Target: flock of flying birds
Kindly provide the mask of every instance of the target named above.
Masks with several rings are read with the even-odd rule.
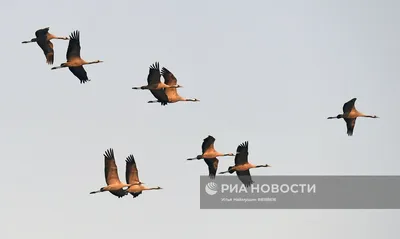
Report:
[[[100,60],[87,62],[81,58],[80,53],[81,48],[80,43],[80,31],[71,32],[70,37],[60,37],[49,33],[49,27],[40,29],[35,32],[36,37],[28,41],[24,41],[21,43],[29,43],[36,42],[43,51],[47,62],[51,66],[54,62],[54,53],[52,39],[70,40],[69,41],[66,57],[68,61],[58,66],[50,68],[53,70],[67,67],[80,81],[81,84],[90,81],[83,66],[84,65],[99,63],[104,62]],[[239,180],[247,187],[254,183],[250,174],[250,169],[262,167],[271,167],[267,164],[259,165],[255,165],[248,162],[248,141],[243,142],[237,147],[236,154],[232,153],[221,153],[215,150],[214,146],[215,138],[209,135],[202,143],[202,154],[186,160],[204,160],[208,167],[209,175],[210,179],[214,179],[216,175],[219,161],[217,157],[228,156],[235,156],[234,161],[235,165],[228,167],[228,171],[220,172],[219,174],[232,173],[236,172]],[[140,195],[144,190],[154,190],[163,189],[160,187],[146,187],[139,179],[137,166],[133,155],[129,155],[126,159],[126,184],[120,181],[114,155],[113,149],[109,149],[104,153],[105,167],[105,175],[107,186],[101,188],[97,191],[89,192],[93,194],[107,191],[120,198],[126,195],[131,194],[134,198]],[[183,87],[177,84],[177,79],[169,70],[164,67],[160,70],[158,61],[150,66],[146,85],[138,87],[132,87],[132,89],[149,90],[156,99],[147,103],[159,103],[164,106],[170,103],[175,103],[181,101],[189,101],[196,102],[200,100],[193,98],[183,98],[177,92],[177,88]],[[355,105],[356,97],[343,104],[343,113],[333,117],[328,117],[328,119],[342,119],[346,122],[347,132],[348,136],[352,136],[357,117],[379,118],[375,115],[367,115],[356,110]],[[162,74],[164,82],[159,81]]]

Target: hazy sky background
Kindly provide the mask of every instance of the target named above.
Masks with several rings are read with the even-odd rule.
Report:
[[[274,167],[253,170],[253,175],[396,175],[400,173],[398,154],[400,82],[399,78],[400,32],[399,1],[368,0],[312,1],[238,1],[234,0],[194,1],[76,1],[1,1],[0,24],[2,31],[0,110],[2,157],[0,220],[0,237],[5,239],[24,238],[200,238],[305,238],[309,239],[366,238],[397,238],[400,213],[395,210],[199,210],[199,176],[208,174],[204,161],[189,162],[184,159],[200,154],[202,140],[211,133],[216,139],[215,148],[223,152],[234,152],[238,144],[249,140],[249,159],[255,164],[268,163]],[[32,38],[36,30],[47,26],[54,35],[67,36],[74,30],[81,31],[81,56],[88,61],[100,59],[105,63],[86,66],[90,82],[84,85],[67,69],[51,71],[40,48],[35,44],[20,44]],[[130,195],[119,200],[108,192],[89,196],[90,191],[105,186],[103,152],[110,147],[114,148],[120,178],[124,180],[125,157],[132,153],[137,161],[140,179],[149,186],[161,186],[165,190],[145,192],[134,200]],[[149,66],[156,61],[172,71],[184,87],[178,91],[184,97],[195,97],[202,101],[177,103],[163,107],[158,104],[146,104],[154,98],[149,91],[134,91],[131,87],[145,84]],[[356,106],[361,112],[379,115],[380,119],[357,119],[353,137],[347,137],[345,121],[325,119],[342,112],[343,103],[357,96]],[[68,41],[53,40],[56,66],[64,62]],[[233,158],[220,158],[220,169],[225,169],[233,163]]]

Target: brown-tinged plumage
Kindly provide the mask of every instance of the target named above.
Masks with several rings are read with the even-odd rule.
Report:
[[[214,180],[217,170],[219,161],[216,157],[223,156],[234,156],[234,154],[232,153],[221,153],[215,150],[214,145],[215,139],[213,136],[209,135],[208,137],[203,140],[202,147],[202,154],[197,156],[194,158],[189,158],[186,160],[197,160],[204,159],[204,160],[208,167],[209,173],[209,177]]]
[[[104,62],[100,60],[99,60],[88,62],[82,59],[80,55],[81,48],[80,43],[80,33],[79,31],[75,31],[71,33],[68,47],[66,56],[67,62],[61,64],[60,66],[51,68],[52,70],[57,69],[68,67],[71,72],[79,79],[81,84],[90,81],[85,70],[83,66],[84,65],[99,63]]]
[[[147,187],[143,185],[145,183],[141,183],[139,179],[137,166],[133,155],[129,155],[126,159],[126,175],[125,173],[126,178],[126,182],[129,184],[135,184],[131,186],[126,190],[126,191],[131,194],[134,198],[142,194],[142,191],[147,190],[156,190],[163,189],[160,187]]]
[[[240,144],[237,148],[237,150],[235,158],[235,166],[232,166],[228,167],[228,171],[222,172],[220,172],[220,174],[224,174],[229,172],[231,174],[236,171],[236,173],[240,181],[247,187],[248,187],[255,182],[251,179],[250,170],[252,168],[267,167],[271,167],[271,166],[267,164],[263,165],[254,165],[248,162],[248,141],[243,142],[245,143]]]
[[[24,44],[34,42],[36,42],[38,45],[42,50],[46,58],[46,62],[51,66],[54,62],[54,51],[52,42],[49,40],[55,39],[59,39],[68,40],[68,37],[59,37],[52,34],[47,31],[49,31],[49,27],[45,27],[47,28],[40,29],[35,32],[35,34],[36,38],[32,38],[31,40],[21,42]]]
[[[169,103],[175,103],[181,101],[188,101],[195,102],[199,101],[198,99],[194,98],[184,98],[180,96],[177,92],[177,91],[176,87],[172,87],[168,88],[156,90],[151,91],[154,96],[157,100],[153,101],[148,101],[148,103],[161,103],[161,105],[166,105]],[[164,83],[169,86],[172,86],[177,85],[177,80],[175,76],[167,69],[164,66],[161,71],[161,75],[162,75],[164,79]]]
[[[93,194],[108,191],[112,194],[120,198],[128,194],[127,193],[127,192],[122,188],[132,186],[134,184],[126,184],[122,183],[119,179],[117,166],[116,166],[114,154],[113,149],[109,148],[111,149],[106,150],[104,155],[105,167],[104,171],[105,173],[105,179],[107,184],[108,185],[99,189],[101,190],[90,192],[90,194]]]
[[[329,117],[326,119],[338,119],[343,118],[346,123],[347,131],[348,136],[352,136],[354,130],[355,124],[357,117],[380,118],[375,115],[366,115],[358,111],[355,107],[355,102],[357,98],[354,98],[344,104],[343,107],[343,113],[333,117]]]
[[[160,73],[159,66],[159,62],[155,62],[154,64],[149,67],[149,73],[147,79],[148,84],[144,86],[136,87],[132,87],[132,89],[150,90],[153,92],[152,90],[158,90],[166,88],[179,88],[183,86],[181,86],[176,84],[172,85],[168,85],[160,81],[161,74]]]

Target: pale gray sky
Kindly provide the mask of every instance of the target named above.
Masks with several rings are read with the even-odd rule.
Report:
[[[399,111],[395,104],[400,101],[399,88],[400,2],[393,0],[287,1],[238,1],[234,0],[194,1],[43,1],[1,1],[0,20],[3,47],[0,58],[3,85],[0,89],[0,143],[2,147],[2,185],[0,211],[1,238],[99,238],[121,237],[161,238],[282,238],[332,239],[343,238],[397,238],[400,213],[395,210],[199,210],[199,175],[208,174],[204,161],[189,162],[184,159],[200,154],[202,139],[211,133],[216,139],[215,146],[219,151],[232,152],[243,141],[249,140],[250,160],[255,163],[270,163],[274,168],[253,170],[253,175],[396,175],[400,173],[400,163],[398,159]],[[66,69],[51,71],[40,48],[36,44],[22,45],[21,41],[31,39],[37,29],[48,26],[53,34],[67,36],[74,30],[81,31],[81,56],[87,60],[104,59],[104,63],[85,67],[92,81],[84,85]],[[132,153],[136,158],[141,180],[148,185],[161,186],[165,190],[145,192],[134,200],[130,196],[119,199],[108,193],[89,195],[90,191],[104,187],[103,152],[110,147],[114,148],[120,177],[124,177],[125,157]],[[131,86],[145,84],[150,64],[156,62],[172,71],[184,87],[179,91],[182,96],[199,98],[201,102],[176,103],[165,107],[145,103],[153,98],[149,91],[132,91]],[[340,114],[343,103],[357,96],[356,106],[361,112],[379,115],[381,119],[358,119],[352,138],[347,135],[344,120],[328,121],[325,117]],[[64,62],[68,41],[53,40],[56,66]],[[224,169],[233,163],[232,158],[220,158],[220,167]]]

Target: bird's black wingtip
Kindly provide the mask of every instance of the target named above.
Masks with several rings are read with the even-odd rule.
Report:
[[[108,159],[114,159],[114,153],[112,148],[108,149],[107,149],[104,154],[104,157]]]
[[[162,67],[161,71],[161,75],[165,76],[163,75],[168,74],[171,72],[167,69],[168,68]]]
[[[246,141],[242,143],[238,146],[245,148],[249,147],[248,146],[248,141]]]
[[[80,84],[84,84],[92,80],[89,79],[87,79],[81,80],[80,78]]]
[[[150,64],[150,69],[154,69],[159,70],[159,62],[157,62],[153,63],[151,66]]]
[[[204,141],[211,140],[215,140],[215,138],[213,136],[209,135],[204,139]]]
[[[135,160],[133,155],[131,153],[126,159],[126,163],[135,163]]]
[[[71,33],[69,38],[71,39],[69,40],[79,40],[80,34],[81,33],[77,30],[76,30]]]

